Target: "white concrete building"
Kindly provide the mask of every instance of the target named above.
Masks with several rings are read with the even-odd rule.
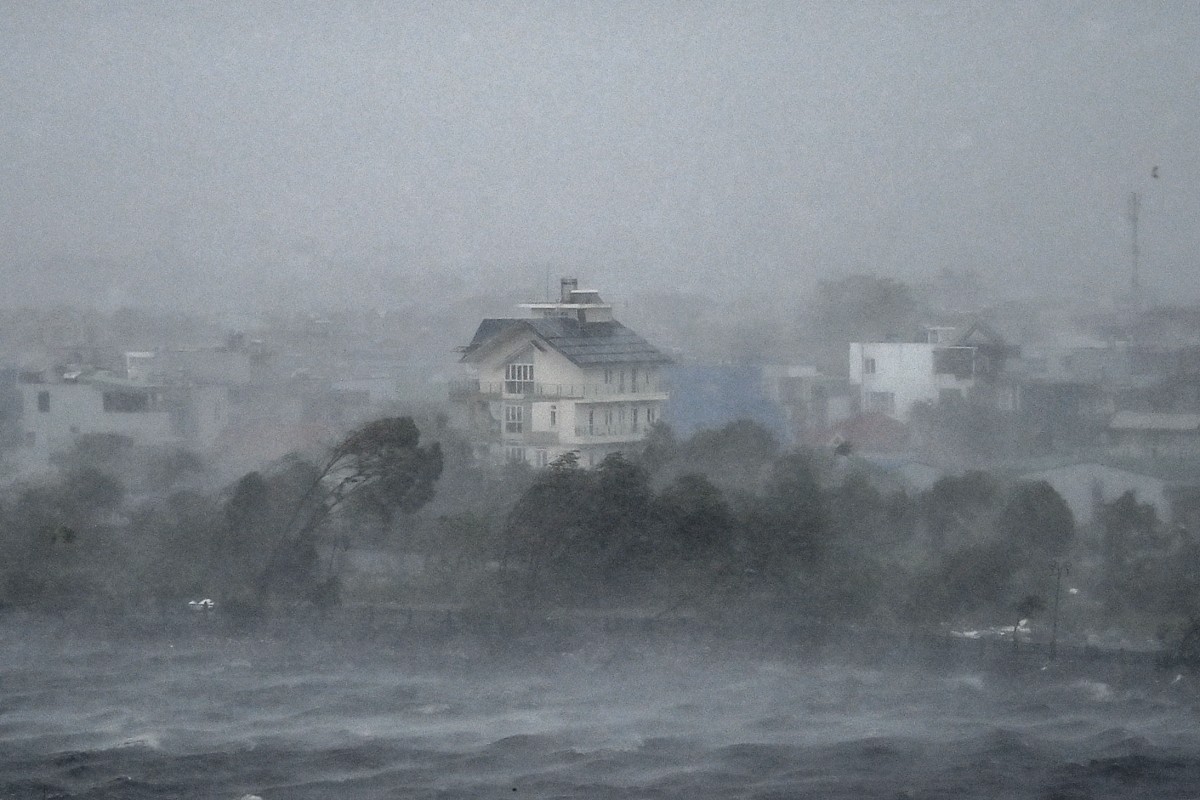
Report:
[[[92,434],[114,434],[124,436],[141,445],[176,445],[202,450],[211,445],[228,423],[227,391],[221,387],[175,387],[145,384],[100,373],[69,372],[64,375],[48,376],[42,373],[27,375],[17,383],[22,402],[21,421],[22,446],[14,454],[18,467],[24,471],[39,471],[50,467],[52,455],[70,450],[79,437]]]
[[[451,397],[465,416],[462,421],[470,433],[477,457],[492,461],[524,461],[543,467],[565,452],[578,451],[582,466],[596,465],[607,454],[633,448],[660,417],[668,393],[659,371],[672,360],[612,317],[612,306],[604,302],[596,291],[578,289],[575,279],[562,279],[559,301],[523,304],[527,318],[484,319],[461,357],[473,375],[451,385]]]
[[[861,410],[868,413],[882,413],[905,422],[909,421],[914,407],[919,403],[933,404],[963,400],[976,394],[983,387],[995,393],[995,379],[1003,369],[1005,360],[1014,351],[993,332],[977,323],[962,332],[950,327],[926,327],[922,341],[851,343],[849,351],[849,378],[852,385],[858,388]],[[994,397],[999,407],[1014,407],[1016,395],[1003,392]]]

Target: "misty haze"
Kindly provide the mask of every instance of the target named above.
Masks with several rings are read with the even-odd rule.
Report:
[[[0,3],[0,667],[0,798],[193,798],[1196,798],[1200,788],[1200,198],[1200,5],[1193,3],[324,3]]]

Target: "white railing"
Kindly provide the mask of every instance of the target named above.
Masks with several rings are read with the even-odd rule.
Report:
[[[485,382],[475,379],[451,381],[449,388],[450,397],[461,397],[475,395],[515,397],[573,398],[577,399],[610,398],[626,396],[634,397],[666,394],[668,390],[665,384],[641,382],[635,388],[631,383],[624,386],[617,384],[558,384],[516,381]]]
[[[579,438],[586,438],[590,437],[597,438],[640,438],[646,429],[642,426],[627,425],[583,425],[575,427],[575,436]]]

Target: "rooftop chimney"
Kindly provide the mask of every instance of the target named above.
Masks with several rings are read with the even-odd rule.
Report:
[[[571,292],[578,288],[578,279],[569,277],[563,277],[560,281],[560,303],[567,303],[571,302]]]

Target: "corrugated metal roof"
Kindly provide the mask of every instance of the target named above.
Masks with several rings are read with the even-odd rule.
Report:
[[[1110,429],[1131,430],[1195,431],[1200,431],[1200,414],[1121,411],[1114,416],[1109,425]]]
[[[464,351],[464,359],[496,336],[517,326],[524,326],[579,367],[607,364],[670,364],[672,360],[640,336],[619,322],[611,321],[582,323],[571,317],[550,317],[531,319],[486,319],[482,321],[471,342]]]

